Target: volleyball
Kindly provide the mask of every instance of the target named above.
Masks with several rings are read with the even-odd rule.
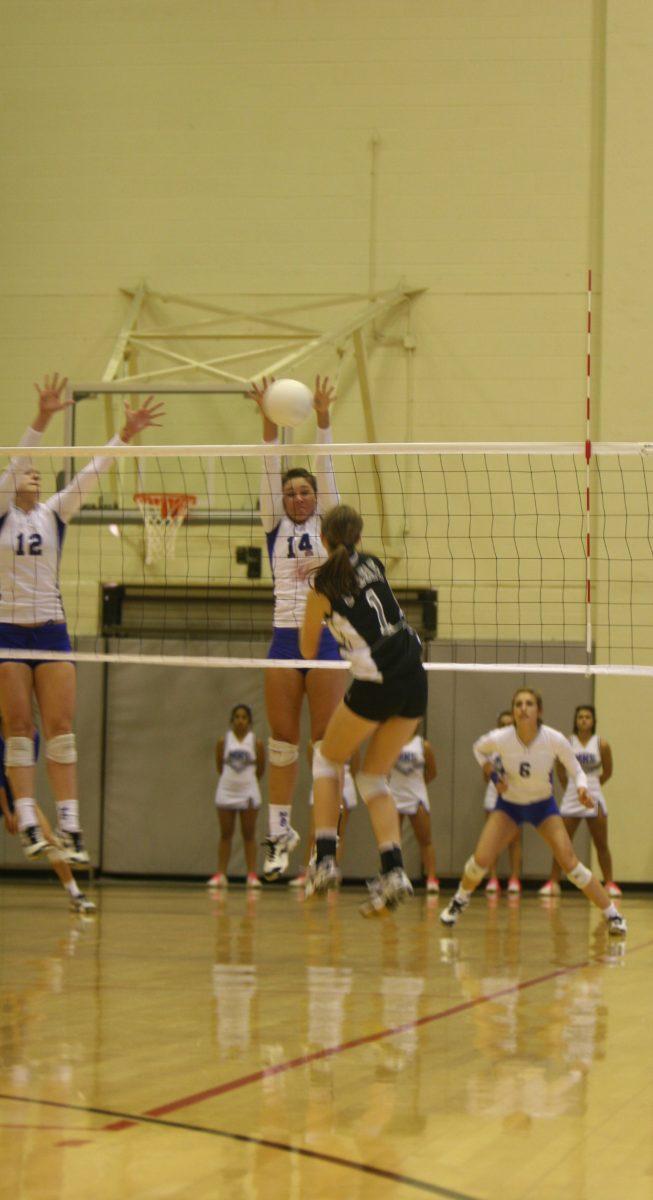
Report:
[[[275,424],[288,427],[295,427],[302,423],[310,414],[313,408],[313,395],[309,388],[301,382],[293,379],[280,379],[269,385],[264,393],[263,406],[266,415]]]

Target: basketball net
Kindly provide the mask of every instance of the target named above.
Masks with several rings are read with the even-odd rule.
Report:
[[[195,495],[181,493],[148,493],[135,493],[134,500],[139,506],[143,515],[145,538],[145,565],[151,565],[167,557],[174,557],[177,532],[187,515],[189,507],[194,506],[198,500]]]

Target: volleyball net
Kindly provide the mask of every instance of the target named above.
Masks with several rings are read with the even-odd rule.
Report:
[[[337,444],[330,447],[341,500],[356,507],[364,517],[364,548],[382,558],[407,616],[425,641],[427,665],[431,670],[520,670],[653,675],[653,447],[645,444],[596,443],[588,466],[583,443]],[[161,663],[208,667],[264,666],[273,615],[272,576],[259,510],[259,489],[264,456],[283,454],[287,465],[313,467],[324,446],[305,444],[277,447],[255,445],[201,446],[38,447],[28,451],[43,480],[42,500],[65,487],[96,454],[111,460],[80,498],[79,510],[68,520],[60,567],[60,587],[76,660]],[[288,553],[305,554],[308,570],[313,549],[299,544]],[[12,546],[3,545],[4,571],[11,571]],[[25,449],[0,448],[3,463]],[[23,610],[18,623],[30,623]]]

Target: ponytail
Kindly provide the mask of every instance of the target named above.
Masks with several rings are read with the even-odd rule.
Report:
[[[333,604],[343,596],[357,597],[360,590],[355,568],[357,558],[355,547],[361,536],[363,524],[360,514],[348,505],[338,505],[326,514],[322,523],[322,533],[330,552],[327,560],[318,568],[313,577],[315,590],[326,597]]]

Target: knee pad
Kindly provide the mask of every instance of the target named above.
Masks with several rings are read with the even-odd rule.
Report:
[[[317,742],[314,746],[312,765],[313,779],[328,778],[340,780],[341,764],[335,762],[326,758],[322,753],[321,746],[321,742]]]
[[[11,767],[29,767],[35,765],[35,756],[33,739],[26,737],[11,736],[6,738],[4,761],[6,766]]]
[[[464,875],[474,882],[479,884],[486,874],[487,869],[480,866],[472,854],[465,864],[464,869]]]
[[[355,781],[363,801],[367,804],[372,798],[382,795],[392,795],[389,786],[387,776],[383,775],[376,775],[363,771],[359,771],[355,777]]]
[[[293,764],[297,761],[299,753],[299,749],[297,745],[269,737],[268,741],[269,757],[269,762],[271,766],[282,767]]]
[[[64,765],[69,765],[77,762],[76,738],[74,733],[65,733],[54,737],[45,742],[45,755],[48,760]]]
[[[44,852],[46,857],[51,865],[67,862],[66,856],[59,844],[48,844]]]
[[[585,889],[592,879],[592,871],[579,861],[575,868],[571,871],[567,873],[568,880],[581,890]]]

